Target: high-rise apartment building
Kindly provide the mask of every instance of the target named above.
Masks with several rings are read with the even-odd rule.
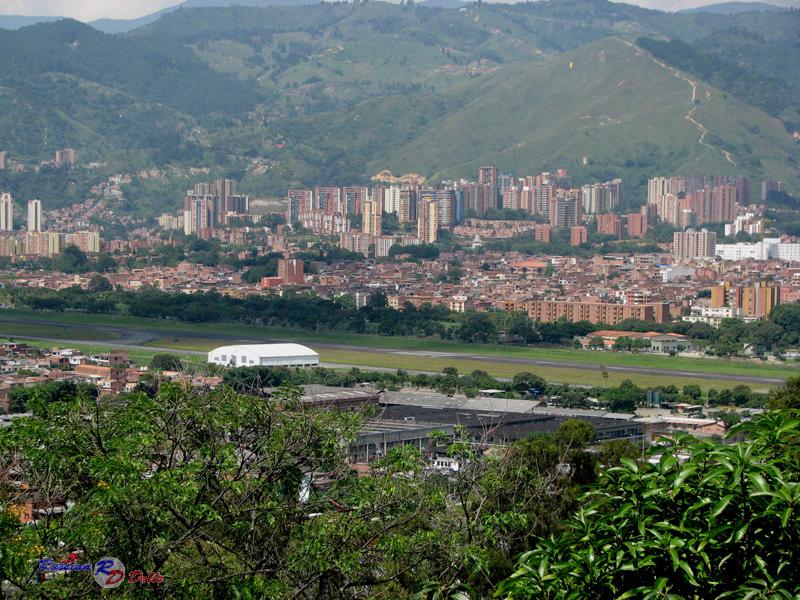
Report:
[[[504,190],[501,190],[502,200],[502,206],[504,209],[517,210],[522,210],[521,201],[521,189],[516,186],[510,186]]]
[[[91,230],[93,231],[83,231],[64,234],[64,242],[65,246],[73,245],[77,247],[82,251],[86,253],[98,253],[100,250],[100,238],[99,231]]]
[[[417,237],[424,243],[431,244],[437,241],[439,225],[438,222],[438,206],[435,197],[430,197],[423,194],[420,198],[417,223]]]
[[[496,167],[492,166],[487,166],[479,168],[478,179],[478,185],[488,185],[496,188],[498,184],[498,176]]]
[[[588,242],[588,229],[584,226],[572,226],[570,229],[570,246],[578,246]]]
[[[382,213],[379,201],[375,200],[367,200],[363,205],[361,214],[362,216],[362,230],[365,235],[378,236],[382,235]]]
[[[249,212],[249,195],[241,194],[228,195],[225,201],[226,211],[223,216],[226,223],[229,215],[247,215]]]
[[[277,276],[281,279],[283,284],[288,285],[303,285],[305,282],[303,260],[287,258],[289,259],[281,259],[278,263],[278,271]]]
[[[684,262],[702,259],[710,258],[715,255],[716,243],[716,233],[704,229],[697,231],[691,229],[684,232],[675,232],[673,235],[673,256],[677,262]]]
[[[366,187],[345,187],[342,191],[344,212],[347,214],[360,214],[362,209],[363,204],[367,201],[368,195],[368,191]]]
[[[59,254],[61,250],[61,235],[56,232],[28,232],[25,236],[25,254],[34,256],[45,257],[50,257]]]
[[[27,212],[28,216],[27,223],[28,232],[39,232],[43,230],[42,211],[42,205],[41,201],[37,199],[34,199],[27,202]]]
[[[526,185],[522,185],[519,191],[519,209],[533,214],[534,206],[534,199],[533,190]]]
[[[737,184],[724,183],[713,188],[712,209],[711,214],[714,223],[723,223],[732,221],[736,217],[737,191]]]
[[[645,214],[641,213],[633,213],[625,215],[626,223],[626,233],[629,238],[643,238],[647,231],[647,222]]]
[[[534,224],[534,241],[540,241],[546,243],[550,243],[551,239],[551,234],[552,226],[548,224]],[[587,236],[588,238],[588,231]]]
[[[213,229],[214,223],[214,208],[216,200],[216,196],[209,194],[200,195],[195,193],[191,193],[186,196],[184,207],[184,231],[186,235],[196,235],[199,237],[204,237]]]
[[[74,167],[76,162],[75,150],[71,148],[63,148],[65,149],[56,150],[54,160],[55,167]]]
[[[505,173],[500,173],[497,178],[497,185],[499,196],[502,199],[504,192],[511,187],[515,185],[515,179],[513,175]]]
[[[532,213],[535,215],[540,215],[550,220],[551,212],[551,206],[555,201],[557,190],[555,187],[549,184],[540,184],[534,183],[530,188],[532,199]]]
[[[551,201],[550,210],[550,223],[553,227],[560,228],[572,227],[579,224],[580,218],[580,210],[581,206],[579,189],[557,189],[555,199]]]
[[[740,309],[743,315],[755,318],[767,318],[773,309],[781,303],[781,290],[780,286],[762,282],[756,282],[750,285],[742,286],[732,285],[729,281],[721,285],[713,286],[711,290],[711,307],[728,307]]]
[[[616,178],[604,183],[605,195],[605,201],[604,206],[605,212],[610,212],[615,210],[622,204],[623,190],[623,184],[622,179]]]
[[[469,188],[474,195],[473,199],[471,200],[472,206],[478,215],[484,215],[488,209],[498,208],[499,204],[499,199],[497,186],[488,184],[479,184]]]
[[[337,187],[316,187],[314,191],[314,202],[315,200],[314,210],[318,210],[328,214],[338,213],[342,212],[341,199],[341,190]]]
[[[769,180],[761,182],[761,187],[760,198],[762,203],[766,201],[768,196],[770,192],[779,192],[783,191],[783,183],[780,181],[776,181]]]
[[[384,190],[384,198],[383,211],[389,214],[399,214],[401,201],[401,187],[397,186],[390,186]]]
[[[232,179],[218,179],[214,182],[213,189],[209,189],[206,193],[211,193],[216,196],[216,201],[214,207],[214,222],[223,224],[227,222],[227,217],[229,213],[236,214],[247,214],[249,206],[249,197],[237,193],[237,181]]]
[[[621,205],[622,195],[622,179],[615,179],[604,183],[596,183],[585,185],[581,188],[581,200],[584,213],[589,214],[601,214],[611,212]]]
[[[17,235],[5,233],[7,234],[0,235],[0,257],[10,257],[23,254],[25,250],[24,243],[24,239]]]
[[[158,223],[161,228],[165,230],[183,230],[183,214],[176,216],[169,213],[162,213],[158,219]]]
[[[606,213],[597,216],[597,229],[598,233],[606,235],[613,236],[618,239],[621,239],[623,230],[622,225],[622,220],[620,216],[614,213]]]
[[[438,220],[438,226],[441,228],[451,228],[455,223],[455,191],[451,189],[440,189],[435,192],[434,196],[437,204]]]
[[[408,223],[417,221],[417,209],[418,201],[417,190],[409,186],[404,186],[400,191],[398,214],[398,219],[400,223]]]
[[[698,224],[698,220],[697,215],[694,209],[690,208],[684,208],[680,210],[678,220],[676,224],[680,229],[693,228]]]
[[[0,231],[13,231],[13,201],[10,193],[4,192],[0,194]]]
[[[308,213],[313,207],[313,191],[306,189],[294,189],[287,192],[288,200],[288,209],[287,220],[290,225],[296,223],[299,219],[299,215]]]
[[[603,212],[602,207],[602,201],[603,191],[602,184],[598,183],[583,185],[581,191],[582,206],[585,214],[599,214]]]

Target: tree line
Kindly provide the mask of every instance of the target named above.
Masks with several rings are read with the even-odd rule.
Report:
[[[758,352],[791,348],[800,344],[800,303],[781,305],[773,310],[768,319],[746,322],[733,319],[724,320],[718,329],[702,323],[677,322],[665,324],[628,320],[614,326],[562,320],[552,323],[537,322],[521,312],[454,312],[443,306],[424,305],[418,308],[407,302],[399,311],[389,307],[387,297],[382,293],[373,293],[364,307],[356,307],[352,297],[346,295],[333,299],[287,291],[282,296],[251,295],[244,298],[228,297],[212,291],[189,294],[171,294],[146,285],[141,291],[115,290],[94,279],[91,288],[86,290],[76,287],[58,291],[38,288],[8,288],[7,293],[15,306],[44,311],[76,311],[97,314],[126,314],[139,317],[167,319],[198,323],[242,323],[292,327],[318,332],[372,333],[391,336],[437,337],[444,340],[456,340],[468,343],[574,345],[576,336],[591,336],[592,332],[607,329],[636,332],[653,331],[683,334],[707,348],[709,352],[721,356],[741,354],[745,344],[752,344]],[[265,271],[274,268],[276,257],[270,257],[263,263]],[[632,343],[627,350],[637,350]]]

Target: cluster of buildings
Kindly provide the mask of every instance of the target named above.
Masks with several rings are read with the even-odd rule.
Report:
[[[747,178],[740,176],[717,176],[713,177],[697,176],[654,177],[648,181],[647,206],[653,206],[659,219],[676,227],[683,228],[710,223],[723,223],[732,221],[736,215],[736,205],[749,205],[751,200],[751,183]]]
[[[15,207],[12,195],[4,191],[0,196],[0,256],[7,257],[21,256],[38,257],[49,257],[59,254],[64,247],[71,245],[76,246],[86,253],[96,253],[100,251],[100,233],[96,230],[74,231],[70,232],[50,231],[45,230],[42,209],[42,202],[37,199],[29,200],[27,204],[27,212],[26,229],[22,231],[15,230],[14,214]]]
[[[0,346],[0,413],[7,413],[9,409],[9,396],[11,389],[18,386],[27,387],[55,381],[70,381],[95,385],[100,395],[108,395],[133,390],[138,382],[143,371],[130,363],[127,350],[113,350],[109,352],[88,355],[80,351],[72,349],[57,349],[45,350],[22,343],[14,342],[2,342]]]
[[[51,165],[57,168],[63,168],[74,167],[76,164],[76,154],[74,149],[70,148],[64,148],[62,149],[56,149],[53,160],[41,162],[41,165]],[[0,171],[12,170],[10,171],[20,172],[25,170],[25,166],[18,162],[12,161],[8,151],[0,150]]]
[[[183,209],[177,216],[166,212],[158,218],[159,227],[166,230],[182,230],[187,235],[194,235],[202,239],[209,239],[214,236],[215,230],[228,224],[232,219],[245,218],[249,217],[249,196],[237,192],[237,181],[232,179],[219,179],[212,182],[197,183],[192,190],[188,190],[184,198]]]
[[[789,262],[800,261],[800,242],[794,241],[785,241],[780,238],[764,238],[757,242],[742,242],[730,244],[717,244],[717,233],[704,229],[699,230],[689,229],[673,233],[673,254],[676,262],[685,262],[719,259],[736,262],[747,260],[761,261],[774,260]]]
[[[417,243],[435,243],[441,229],[450,229],[462,222],[465,216],[480,217],[492,209],[507,209],[523,211],[552,228],[580,227],[585,218],[605,217],[620,206],[622,199],[622,180],[573,187],[566,169],[519,178],[498,172],[494,166],[479,168],[477,181],[442,182],[433,188],[417,183],[372,187],[317,187],[313,189],[293,189],[288,191],[287,221],[291,224],[297,223],[317,234],[340,237],[346,247],[352,248],[375,246],[376,256],[383,256],[381,249],[391,247],[397,240],[387,238],[382,232],[382,214],[395,214],[400,224],[415,224]],[[646,215],[638,213],[625,218],[625,230],[633,237],[642,237],[647,227]],[[618,221],[603,222],[604,231],[623,237],[623,221],[615,214]],[[361,215],[361,229],[351,230],[349,215]]]

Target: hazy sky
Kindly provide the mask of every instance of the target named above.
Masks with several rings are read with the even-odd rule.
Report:
[[[172,5],[178,4],[181,0],[0,0],[0,14],[32,15],[39,16],[66,16],[85,21],[89,21],[100,18],[133,18],[143,16]],[[725,0],[626,0],[631,3],[656,9],[672,11],[715,3]],[[800,6],[800,0],[765,0],[772,4],[786,6]]]
[[[181,0],[0,0],[0,14],[28,15],[39,16],[66,16],[85,21],[89,21],[100,18],[117,18],[124,19],[140,17],[166,7],[178,4]]]

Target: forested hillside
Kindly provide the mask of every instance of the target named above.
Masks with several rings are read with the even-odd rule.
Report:
[[[796,12],[722,14],[667,14],[604,1],[565,0],[510,5],[466,5],[453,9],[377,2],[255,7],[182,7],[131,33],[110,36],[73,21],[46,23],[14,31],[0,31],[0,102],[0,147],[22,162],[49,159],[55,147],[74,146],[83,160],[105,160],[113,170],[145,166],[207,167],[239,177],[252,195],[282,195],[289,186],[365,182],[378,170],[414,171],[429,177],[473,176],[477,165],[488,163],[521,173],[560,166],[573,169],[577,181],[620,176],[629,183],[630,199],[641,201],[642,182],[651,176],[687,170],[783,179],[791,191],[798,190],[797,145],[791,140],[798,118],[797,94],[800,84],[797,68],[800,15]],[[707,134],[685,117],[692,108]]]

